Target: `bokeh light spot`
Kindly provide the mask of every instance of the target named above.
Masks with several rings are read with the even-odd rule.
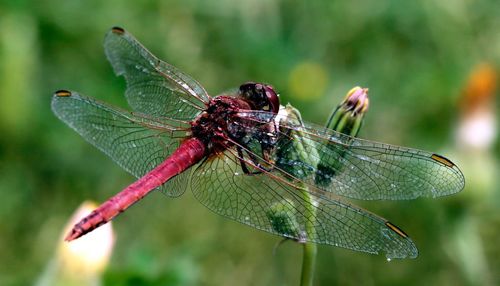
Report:
[[[306,61],[298,64],[292,69],[288,77],[288,83],[290,94],[292,97],[307,101],[312,101],[321,97],[325,91],[328,77],[327,72],[323,66],[314,62]]]

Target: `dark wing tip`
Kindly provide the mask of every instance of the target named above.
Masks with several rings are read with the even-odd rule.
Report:
[[[116,26],[115,26],[111,28],[111,32],[115,33],[116,34],[121,35],[125,33],[125,30],[123,28]]]
[[[453,162],[443,156],[436,154],[432,154],[430,158],[448,167],[452,168],[456,165]]]
[[[69,97],[73,94],[70,91],[66,90],[59,90],[54,93],[54,96],[59,97]]]
[[[386,220],[385,225],[400,236],[404,238],[408,238],[408,235],[401,229],[395,225],[388,221],[387,222]]]

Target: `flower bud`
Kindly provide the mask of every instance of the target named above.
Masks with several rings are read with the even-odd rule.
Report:
[[[326,128],[354,137],[358,134],[362,124],[364,116],[369,107],[368,88],[354,87],[347,94],[343,101],[337,106],[327,122]],[[320,161],[317,166],[317,170],[315,178],[315,183],[319,186],[327,189],[330,185],[334,176],[343,168],[342,163],[338,160],[332,162],[330,155],[329,158],[320,158]],[[342,158],[344,154],[338,154],[338,159]],[[334,152],[342,152],[336,148]]]
[[[303,179],[311,175],[314,170],[318,160],[318,154],[316,149],[311,147],[316,145],[307,135],[303,134],[300,128],[304,125],[299,111],[288,103],[286,106],[280,110],[278,117],[282,115],[286,117],[289,125],[297,126],[293,128],[282,130],[287,135],[280,138],[277,143],[276,162],[277,166],[291,175],[296,178]]]
[[[266,211],[266,215],[270,222],[272,227],[279,235],[287,237],[298,237],[300,232],[300,227],[297,221],[296,216],[296,212],[294,206],[294,202],[289,199],[284,199],[280,201],[273,203],[270,208]]]
[[[367,111],[369,106],[368,88],[354,87],[349,91],[344,99],[337,107],[332,114],[327,122],[326,127],[336,131],[353,137],[357,136],[361,126],[364,115]]]

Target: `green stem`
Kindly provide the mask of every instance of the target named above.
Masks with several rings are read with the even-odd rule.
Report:
[[[313,284],[315,265],[316,256],[317,252],[317,248],[316,244],[312,243],[304,243],[303,248],[304,246],[303,253],[303,259],[301,277],[301,281],[300,285],[303,286],[312,286]]]
[[[301,276],[301,286],[312,286],[313,284],[315,265],[317,252],[317,248],[316,244],[307,242],[303,244],[303,258]],[[302,193],[307,203],[307,211],[311,214],[311,219],[306,221],[306,232],[308,233],[308,237],[314,233],[314,224],[316,215],[313,200],[307,191],[307,187],[302,185]]]

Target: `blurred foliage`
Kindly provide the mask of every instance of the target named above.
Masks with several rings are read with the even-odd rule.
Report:
[[[487,63],[497,71],[500,63],[500,2],[495,0],[389,1],[208,0],[162,1],[32,1],[2,0],[0,4],[0,214],[0,285],[28,285],[33,283],[54,254],[60,231],[69,215],[85,199],[104,200],[134,180],[52,115],[49,104],[52,92],[64,87],[125,107],[123,79],[115,77],[102,49],[103,36],[111,26],[119,25],[129,30],[155,54],[196,78],[214,95],[249,80],[272,83],[280,93],[283,103],[290,102],[301,111],[304,120],[322,124],[350,88],[357,85],[370,88],[371,108],[359,137],[445,153],[463,167],[468,183],[465,191],[455,197],[404,202],[372,202],[359,204],[390,219],[411,235],[419,247],[420,255],[416,260],[386,262],[385,258],[324,246],[319,247],[316,277],[316,285],[500,285],[500,246],[497,242],[500,231],[498,168],[499,142],[480,151],[457,147],[454,130],[461,116],[459,101],[470,74],[478,64]],[[273,247],[281,239],[211,214],[188,193],[180,199],[162,198],[162,194],[155,192],[114,221],[117,239],[114,255],[104,275],[105,285],[298,285],[302,248],[293,243],[284,243],[273,256]],[[493,180],[483,184],[482,172],[493,172]],[[499,109],[493,98],[489,103],[493,114]]]

